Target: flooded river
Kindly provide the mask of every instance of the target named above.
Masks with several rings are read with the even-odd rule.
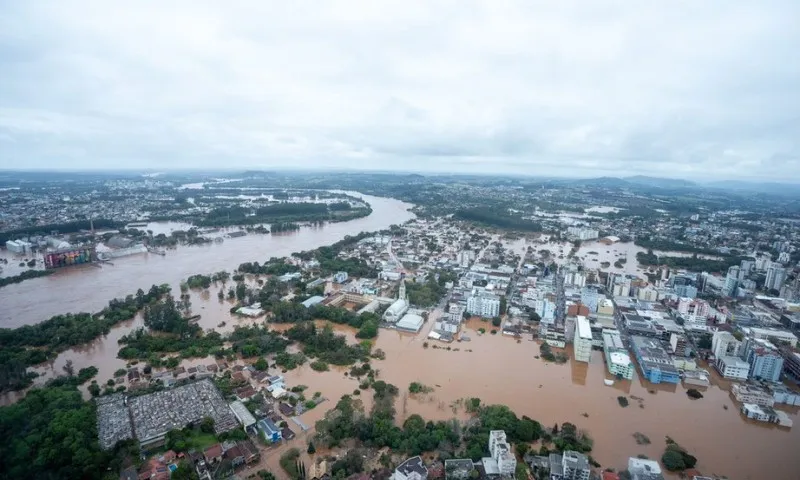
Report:
[[[800,425],[796,409],[789,412],[797,425],[792,431],[745,420],[728,393],[729,385],[718,378],[703,393],[705,398],[691,401],[682,385],[652,385],[636,376],[633,381],[618,381],[611,387],[603,385],[606,373],[601,351],[594,352],[590,363],[548,364],[534,357],[540,354],[538,344],[526,338],[518,340],[500,335],[478,335],[478,328],[489,328],[489,324],[473,319],[465,328],[472,341],[450,344],[450,352],[434,341],[424,348],[429,322],[418,335],[382,330],[374,346],[386,352],[386,360],[372,362],[382,379],[399,387],[401,393],[396,404],[398,423],[415,412],[428,419],[465,418],[463,409],[454,408],[455,402],[466,397],[480,397],[484,403],[506,404],[519,415],[528,415],[548,427],[568,421],[589,432],[594,441],[593,457],[605,467],[624,468],[629,456],[643,455],[660,459],[668,435],[699,458],[697,468],[706,474],[723,474],[737,480],[796,479],[800,470],[800,457],[793,455],[800,444]],[[410,218],[407,204],[394,200],[366,196],[374,212],[367,218],[279,235],[252,235],[202,247],[180,247],[164,256],[142,255],[114,260],[113,266],[66,270],[45,278],[32,280],[0,289],[0,325],[10,327],[38,322],[58,313],[70,311],[97,311],[111,298],[169,281],[177,292],[179,282],[191,274],[233,269],[241,262],[265,259],[332,243],[349,234],[382,229]],[[100,370],[96,380],[102,384],[126,363],[116,357],[119,338],[143,323],[140,316],[113,329],[108,335],[89,344],[63,352],[54,361],[36,368],[43,380],[61,373],[66,360],[72,360],[76,370],[93,364]],[[301,417],[311,427],[341,396],[358,389],[358,381],[345,375],[346,369],[332,367],[330,372],[314,372],[307,364],[285,374],[289,385],[307,384],[309,393],[318,391],[328,400]],[[217,301],[215,286],[208,292],[192,292],[193,313],[201,315],[200,326],[225,331],[254,320],[233,318],[228,312],[230,303]],[[598,260],[612,262],[622,254],[629,256],[625,267],[636,269],[635,254],[639,249],[631,244],[603,245],[587,241],[578,252],[579,258],[597,250]],[[311,431],[299,433],[297,439],[265,454],[263,462],[280,478],[285,477],[278,466],[278,457],[285,448],[298,447],[303,453]],[[409,383],[416,381],[435,388],[432,394],[416,396],[406,394]],[[637,431],[650,437],[651,445],[637,445],[633,435]],[[353,329],[336,325],[335,329],[355,342]],[[631,405],[623,409],[616,400],[619,395],[629,396]],[[2,399],[3,403],[14,401],[21,394],[9,394]],[[185,360],[184,365],[210,363],[206,360]],[[371,394],[360,395],[369,410]]]
[[[29,280],[0,289],[0,327],[11,328],[40,322],[58,314],[69,312],[95,312],[103,308],[110,299],[135,293],[138,288],[146,290],[153,284],[170,283],[176,292],[181,281],[193,274],[206,274],[224,270],[231,271],[244,262],[256,261],[263,262],[271,257],[287,256],[294,252],[312,249],[337,242],[347,235],[355,235],[363,231],[377,231],[406,221],[414,217],[408,210],[412,205],[393,199],[359,195],[371,205],[373,211],[369,216],[345,222],[327,224],[315,227],[302,227],[299,231],[268,235],[251,234],[246,236],[201,246],[181,247],[167,251],[166,256],[142,254],[114,259],[111,265],[73,267],[61,270],[50,276]]]

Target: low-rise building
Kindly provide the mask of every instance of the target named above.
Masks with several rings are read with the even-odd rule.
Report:
[[[664,480],[660,464],[656,461],[647,459],[643,459],[635,457],[630,457],[628,463],[628,473],[630,474],[631,480]]]
[[[773,406],[775,402],[774,399],[770,393],[763,389],[754,385],[742,384],[734,384],[731,388],[731,394],[738,402],[742,403],[755,404],[761,406]]]
[[[647,380],[653,383],[678,383],[680,380],[679,374],[672,361],[669,355],[661,346],[657,340],[639,336],[631,336],[632,348],[638,362],[643,375]]]
[[[391,478],[393,480],[427,480],[428,476],[428,470],[422,461],[421,456],[417,456],[407,459],[396,468]]]
[[[723,356],[716,359],[715,366],[717,370],[725,379],[738,380],[748,380],[750,365],[738,357],[730,356]]]
[[[764,422],[776,424],[785,427],[792,427],[793,421],[786,413],[766,406],[761,406],[754,404],[746,403],[741,406],[741,412],[748,418]]]

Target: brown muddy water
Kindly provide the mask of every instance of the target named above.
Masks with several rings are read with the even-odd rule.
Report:
[[[50,276],[28,280],[0,289],[0,327],[11,328],[40,322],[58,314],[70,312],[95,312],[103,308],[110,299],[135,293],[138,288],[146,290],[153,284],[170,283],[176,292],[181,280],[193,274],[206,274],[218,271],[235,269],[240,263],[255,261],[263,262],[271,257],[280,257],[334,243],[349,235],[355,235],[363,231],[378,231],[414,218],[408,210],[412,205],[393,199],[361,195],[371,205],[373,212],[367,217],[339,223],[331,223],[316,227],[302,227],[299,231],[270,235],[251,234],[240,238],[226,239],[223,243],[186,247],[168,250],[166,256],[140,254],[114,259],[111,265],[74,267],[61,270]]]
[[[589,365],[572,361],[562,365],[551,364],[535,358],[539,353],[539,344],[527,338],[518,340],[506,336],[477,333],[479,328],[491,329],[490,324],[472,319],[464,329],[472,340],[448,345],[429,341],[429,348],[424,348],[430,321],[417,335],[382,329],[372,348],[386,352],[386,360],[372,362],[381,379],[397,386],[401,392],[396,404],[398,422],[415,413],[432,420],[466,417],[465,411],[455,405],[459,399],[478,396],[486,404],[506,404],[519,415],[527,415],[550,427],[556,423],[570,422],[587,431],[594,440],[593,457],[605,467],[624,468],[629,456],[643,455],[660,459],[666,435],[671,437],[700,459],[697,468],[706,474],[715,473],[739,480],[796,479],[800,470],[800,457],[793,455],[800,442],[800,427],[789,430],[745,420],[728,392],[730,384],[716,377],[700,401],[689,399],[682,385],[653,385],[636,377],[631,381],[617,381],[611,388],[603,384],[606,374],[602,353],[596,350]],[[60,373],[67,359],[73,360],[76,369],[94,364],[101,370],[96,379],[102,384],[126,362],[116,358],[118,338],[142,323],[137,317],[90,345],[62,353],[52,364],[37,368],[47,378]],[[303,423],[312,427],[341,397],[358,389],[358,381],[345,375],[347,368],[331,366],[331,372],[315,372],[307,364],[284,374],[289,385],[306,385],[311,395],[318,390],[328,400],[302,416]],[[228,312],[228,302],[219,303],[214,295],[206,301],[196,292],[192,297],[195,312],[201,312],[201,323],[206,329],[225,321],[224,331],[238,324],[250,324],[255,320],[232,318]],[[314,431],[302,432],[296,426],[297,439],[265,452],[261,465],[283,477],[278,462],[280,454],[290,447],[298,447],[309,465],[305,448]],[[408,385],[415,380],[433,388],[435,392],[425,395],[407,394]],[[355,329],[334,324],[334,329],[355,344]],[[637,445],[633,435],[639,431],[651,438],[651,445]],[[366,392],[359,396],[368,412],[371,404],[371,395]],[[619,407],[617,396],[627,396],[631,401],[627,408]],[[205,358],[185,361],[184,366],[211,362]],[[290,325],[273,325],[275,330],[285,330]],[[798,421],[797,409],[787,411]],[[2,400],[14,401],[13,395]]]
[[[448,346],[431,341],[429,349],[423,347],[431,322],[418,335],[382,330],[374,346],[386,352],[386,360],[372,362],[381,379],[398,386],[401,392],[396,404],[398,423],[415,412],[428,419],[466,418],[463,409],[453,407],[458,400],[477,396],[485,403],[503,404],[548,426],[568,421],[589,432],[594,441],[593,457],[605,467],[624,468],[628,457],[643,454],[658,459],[663,451],[665,436],[670,436],[700,459],[696,468],[706,474],[716,473],[737,480],[800,479],[800,456],[794,455],[800,442],[800,423],[791,431],[745,420],[728,392],[729,384],[716,378],[702,400],[689,400],[682,385],[652,385],[638,378],[605,386],[606,371],[601,352],[594,352],[590,363],[548,364],[537,358],[540,346],[527,338],[518,340],[500,335],[479,335],[476,329],[490,325],[474,319],[465,328],[472,341],[450,344],[451,351],[439,348]],[[249,236],[206,247],[178,248],[164,257],[148,255],[118,259],[110,267],[67,270],[46,278],[31,280],[0,290],[0,325],[10,327],[33,323],[67,311],[97,311],[110,299],[156,283],[170,282],[176,290],[180,281],[191,274],[230,270],[242,262],[265,259],[331,243],[362,230],[378,230],[410,218],[406,203],[366,196],[374,211],[371,216],[350,222],[305,229],[285,236]],[[38,383],[61,373],[66,360],[72,360],[76,369],[94,365],[99,369],[98,382],[102,384],[127,363],[117,357],[118,339],[143,323],[140,316],[113,329],[108,335],[89,344],[63,352],[54,361],[34,369],[43,374]],[[309,393],[319,391],[328,400],[302,416],[303,422],[312,427],[341,396],[357,390],[359,382],[344,375],[347,369],[332,367],[330,372],[314,372],[307,364],[285,374],[289,385],[307,384]],[[193,313],[201,315],[200,326],[224,331],[260,320],[238,319],[228,314],[229,302],[218,302],[214,287],[208,292],[192,292]],[[296,427],[298,438],[266,453],[262,462],[280,478],[284,476],[278,464],[279,455],[287,448],[298,447],[309,465],[304,448],[313,431],[301,432]],[[623,246],[584,245],[580,251],[608,252],[610,263]],[[418,396],[406,394],[409,383],[416,381],[435,388],[432,394]],[[651,439],[651,445],[637,445],[632,434],[641,431]],[[336,330],[356,342],[353,329],[335,325]],[[622,409],[616,400],[621,394],[630,397],[630,406]],[[6,395],[0,403],[12,402],[25,393]],[[211,362],[207,359],[185,360],[184,366]],[[371,394],[359,395],[369,410]],[[630,250],[628,265],[635,264],[635,251]],[[796,408],[789,413],[798,422]]]

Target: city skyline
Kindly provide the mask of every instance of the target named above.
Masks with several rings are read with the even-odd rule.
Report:
[[[474,2],[467,4],[392,3],[298,4],[246,2],[223,6],[201,2],[117,5],[91,1],[68,1],[55,6],[27,2],[0,6],[0,168],[45,170],[143,169],[152,170],[213,169],[282,169],[384,171],[517,175],[582,178],[640,175],[705,181],[712,179],[800,182],[800,148],[795,137],[800,128],[800,66],[791,61],[800,33],[792,26],[800,7],[788,0],[739,5],[714,1],[701,4],[600,6],[576,2],[549,4]]]

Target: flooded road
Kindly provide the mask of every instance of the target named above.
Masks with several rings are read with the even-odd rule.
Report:
[[[551,428],[555,423],[571,422],[594,438],[593,457],[605,467],[624,468],[629,457],[641,454],[660,459],[668,435],[699,459],[697,469],[708,475],[714,473],[741,480],[798,478],[800,458],[794,455],[800,441],[800,426],[796,409],[789,412],[797,424],[792,431],[745,420],[728,393],[729,384],[715,377],[713,386],[703,390],[704,399],[689,400],[682,385],[652,385],[634,376],[634,381],[617,381],[611,388],[602,384],[607,375],[601,352],[593,352],[591,363],[548,364],[534,357],[540,354],[538,344],[526,338],[518,341],[501,335],[478,335],[478,328],[491,329],[488,323],[472,319],[465,328],[472,341],[447,345],[431,341],[425,349],[427,326],[417,335],[382,329],[373,347],[385,351],[387,360],[371,362],[381,379],[401,389],[396,406],[398,424],[415,412],[430,420],[466,417],[456,403],[463,398],[478,397],[486,404],[507,404],[519,416],[526,415]],[[279,235],[252,235],[202,247],[180,247],[164,256],[142,255],[114,260],[113,266],[66,270],[45,278],[32,280],[0,289],[0,326],[11,327],[38,322],[65,311],[99,311],[109,299],[168,281],[177,293],[179,282],[192,274],[234,269],[241,262],[267,259],[328,244],[363,231],[379,230],[411,218],[407,204],[394,200],[365,196],[374,213],[367,218]],[[92,343],[63,352],[52,362],[34,369],[43,375],[36,384],[61,373],[68,359],[76,369],[94,365],[99,369],[98,381],[101,385],[127,363],[117,357],[118,339],[143,323],[139,315]],[[360,382],[345,375],[346,368],[331,367],[329,372],[314,372],[308,364],[285,374],[289,386],[307,384],[309,393],[318,391],[328,400],[300,417],[310,427],[345,394],[353,394]],[[217,285],[206,292],[192,292],[192,308],[203,328],[224,331],[261,320],[241,319],[229,315],[230,303],[216,300]],[[621,255],[629,256],[624,271],[636,272],[635,252],[643,250],[631,243],[608,245],[585,241],[577,255],[613,263]],[[305,455],[306,441],[314,432],[298,432],[298,438],[264,454],[263,463],[280,478],[285,477],[277,462],[282,451],[295,446]],[[408,384],[417,381],[435,389],[428,395],[409,395]],[[633,435],[637,431],[651,438],[651,445],[637,445]],[[536,247],[566,254],[570,247],[553,245]],[[353,328],[335,326],[355,344]],[[369,411],[372,394],[368,391],[359,396]],[[619,406],[617,396],[628,396],[631,405],[625,408]],[[183,361],[184,366],[210,362],[206,358]],[[3,398],[3,403],[13,401],[23,393],[12,393]],[[513,249],[523,251],[522,243]]]
[[[789,430],[745,420],[727,391],[731,385],[715,376],[713,386],[703,390],[704,398],[697,400],[687,398],[683,385],[652,385],[636,376],[633,381],[618,381],[611,387],[604,385],[606,371],[601,351],[595,351],[589,364],[571,361],[563,365],[551,364],[535,358],[539,353],[539,344],[527,338],[519,340],[506,336],[477,333],[479,328],[490,330],[490,323],[472,319],[464,329],[472,341],[448,344],[426,341],[427,323],[418,335],[382,329],[372,348],[384,350],[387,359],[371,361],[382,380],[396,385],[400,390],[396,405],[398,423],[415,413],[432,420],[466,418],[465,411],[456,404],[461,398],[478,397],[486,404],[506,404],[519,416],[526,415],[548,427],[568,421],[589,432],[594,441],[593,457],[605,467],[624,468],[628,457],[643,454],[658,459],[663,452],[665,436],[670,436],[699,459],[697,468],[704,473],[724,474],[739,480],[756,480],[766,478],[795,478],[800,468],[800,458],[793,455],[800,440],[800,427]],[[65,351],[51,363],[35,369],[45,376],[37,382],[61,373],[66,360],[72,360],[76,369],[94,365],[101,370],[96,379],[102,384],[119,368],[125,367],[125,361],[116,358],[118,338],[142,323],[138,317],[115,329],[107,336],[83,347]],[[344,374],[349,368],[331,366],[329,372],[315,372],[307,364],[284,374],[289,386],[306,385],[309,393],[318,391],[329,400],[301,416],[304,423],[312,427],[341,397],[358,389],[359,381]],[[231,317],[228,302],[219,303],[215,295],[193,292],[193,311],[202,315],[200,322],[207,329],[225,322],[224,330],[256,321]],[[312,431],[298,433],[297,439],[266,453],[262,464],[283,478],[277,459],[286,448],[296,447],[305,452],[306,441],[313,435]],[[435,389],[431,394],[408,395],[408,385],[415,380]],[[346,335],[351,343],[356,343],[355,330],[347,326],[333,325],[337,333]],[[633,435],[637,431],[651,438],[651,445],[637,445]],[[371,404],[371,391],[359,395],[368,412]],[[631,406],[620,407],[617,396],[628,396]],[[201,359],[183,361],[184,366],[210,362]],[[284,330],[292,325],[272,325],[275,330]],[[798,411],[788,410],[797,424]],[[14,402],[14,394],[2,400]]]
[[[180,281],[194,274],[207,274],[223,270],[231,271],[244,262],[256,261],[263,262],[271,257],[280,257],[334,243],[349,235],[355,235],[363,231],[378,231],[414,218],[408,210],[412,205],[393,199],[359,195],[372,206],[372,214],[360,219],[314,227],[306,226],[297,231],[270,235],[251,234],[246,236],[201,246],[184,246],[168,251],[166,255],[140,254],[114,259],[111,265],[73,267],[61,270],[50,276],[28,280],[0,289],[0,327],[11,328],[43,321],[54,315],[70,312],[96,312],[103,308],[110,299],[135,293],[138,288],[146,290],[153,284],[169,283],[177,293]]]

